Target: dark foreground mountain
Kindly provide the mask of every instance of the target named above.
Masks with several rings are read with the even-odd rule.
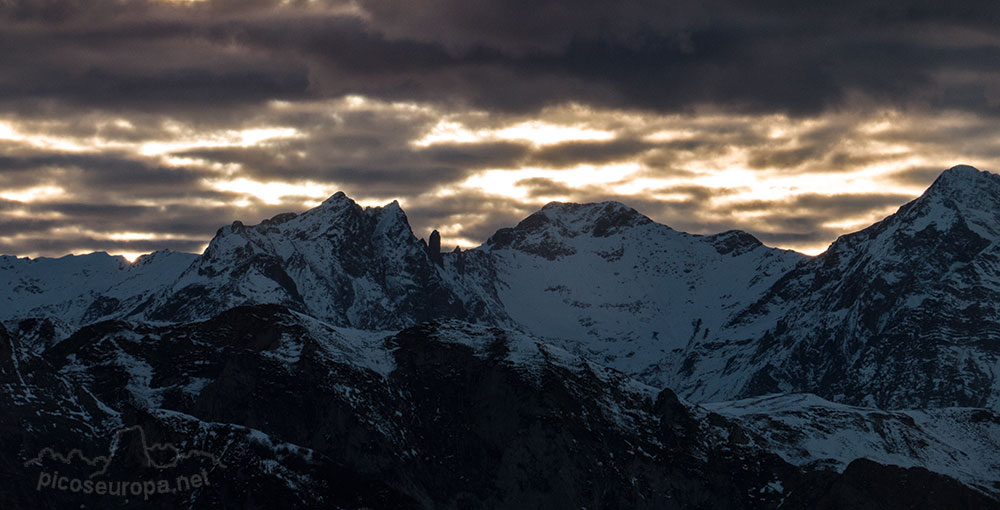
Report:
[[[1000,491],[1000,263],[1000,177],[965,166],[946,171],[925,194],[869,229],[842,237],[817,258],[767,247],[743,231],[701,237],[674,231],[619,203],[549,204],[514,227],[500,230],[476,250],[444,252],[414,236],[399,205],[363,209],[341,193],[302,215],[283,214],[254,226],[224,226],[201,256],[159,251],[132,264],[106,254],[35,260],[0,259],[4,377],[3,468],[18,487],[6,495],[15,507],[42,502],[76,508],[123,503],[125,497],[62,491],[54,474],[84,472],[79,482],[168,480],[167,485],[138,484],[128,503],[154,506],[448,508],[510,507],[605,508],[891,508],[895,507],[992,508]]]
[[[156,327],[109,321],[86,327],[41,355],[14,356],[4,352],[3,471],[7,485],[0,502],[6,508],[140,508],[719,508],[881,508],[905,501],[940,508],[1000,508],[995,500],[948,477],[919,468],[897,468],[866,461],[852,461],[842,473],[819,466],[795,466],[768,450],[757,431],[744,428],[739,422],[680,402],[669,389],[657,390],[529,336],[457,321],[429,322],[386,336],[328,326],[276,305],[235,308],[205,322]],[[43,484],[44,476],[54,474],[112,485],[167,481],[175,492],[161,494],[89,495]],[[206,482],[197,490],[184,490],[175,480],[204,472]],[[988,412],[984,418],[996,433],[1000,418]],[[107,463],[129,467],[94,474]],[[18,339],[5,334],[5,345],[20,348]],[[60,459],[76,449],[81,452],[68,464]]]

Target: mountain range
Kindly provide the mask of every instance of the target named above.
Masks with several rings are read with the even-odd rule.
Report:
[[[768,247],[744,231],[705,236],[675,231],[620,203],[551,203],[473,249],[442,252],[436,231],[427,242],[415,237],[399,204],[363,208],[340,192],[303,214],[285,213],[250,227],[238,221],[220,229],[202,255],[160,251],[129,262],[103,253],[50,259],[0,258],[0,381],[5,387],[1,470],[20,484],[0,504],[79,507],[79,495],[36,490],[24,462],[45,447],[89,448],[98,455],[118,430],[140,424],[151,439],[219,455],[228,466],[213,485],[184,499],[183,506],[385,508],[582,508],[885,508],[910,503],[942,508],[1000,508],[1000,176],[959,165],[944,172],[924,194],[873,226],[839,238],[818,257]],[[174,508],[179,503],[169,498],[140,503]]]

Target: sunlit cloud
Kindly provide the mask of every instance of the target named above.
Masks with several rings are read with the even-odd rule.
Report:
[[[528,197],[528,191],[517,183],[527,179],[542,178],[563,184],[569,187],[606,186],[611,188],[639,171],[639,166],[636,162],[622,164],[597,166],[589,165],[581,165],[568,170],[557,170],[533,168],[501,169],[488,170],[475,174],[459,185],[459,189],[472,189],[513,198],[523,199]],[[559,195],[543,197],[549,199],[565,198],[573,198]]]
[[[118,232],[107,235],[108,239],[119,241],[151,240],[159,237],[157,233],[149,232]]]
[[[501,139],[514,140],[523,140],[538,145],[553,144],[570,141],[589,141],[612,140],[615,136],[614,132],[570,125],[561,125],[549,123],[542,121],[528,121],[496,131],[496,136]]]
[[[141,252],[127,252],[123,251],[116,254],[121,256],[130,262],[134,262],[141,256],[145,254]]]
[[[725,112],[660,114],[563,105],[546,108],[541,119],[515,115],[492,117],[484,112],[452,113],[421,103],[380,100],[357,95],[324,101],[272,101],[249,117],[207,125],[164,119],[153,125],[133,117],[93,118],[96,129],[61,128],[58,120],[0,119],[0,140],[9,156],[46,154],[37,158],[37,169],[9,174],[0,198],[22,206],[9,205],[0,216],[20,221],[67,217],[34,204],[82,202],[76,210],[98,211],[106,197],[122,200],[125,194],[109,194],[112,186],[88,181],[95,169],[75,168],[74,160],[59,156],[113,154],[122,160],[141,163],[120,176],[160,167],[160,180],[188,174],[193,185],[165,194],[137,176],[123,207],[157,208],[167,227],[162,231],[146,227],[52,230],[48,224],[24,223],[38,231],[4,237],[3,246],[20,246],[42,236],[78,236],[117,245],[203,246],[189,233],[170,234],[170,215],[185,211],[213,210],[213,217],[185,212],[174,221],[188,228],[195,214],[204,223],[204,242],[219,225],[235,219],[257,221],[282,210],[302,211],[343,190],[362,206],[379,206],[398,199],[419,236],[438,228],[446,246],[481,244],[497,228],[511,224],[550,201],[620,200],[679,230],[706,235],[735,227],[750,231],[769,244],[817,254],[839,235],[863,228],[922,192],[936,172],[960,162],[1000,169],[1000,140],[989,134],[987,121],[967,114],[946,114],[932,122],[925,115],[886,110],[869,114],[830,114],[798,119],[782,115],[725,114]],[[816,197],[841,198],[887,193],[899,199],[867,203],[863,198],[833,210],[809,209]],[[970,133],[978,149],[937,141],[941,131]]]
[[[275,205],[283,203],[285,197],[306,197],[320,201],[337,192],[336,186],[318,184],[313,182],[295,184],[282,182],[261,182],[245,178],[239,178],[232,180],[214,180],[207,183],[210,187],[220,190],[232,192],[254,197],[267,204]],[[243,200],[235,202],[237,206],[248,206],[249,202]],[[310,206],[317,202],[309,202]]]
[[[550,201],[619,200],[676,229],[705,235],[733,228],[745,229],[771,245],[816,253],[841,234],[866,226],[922,192],[941,170],[962,162],[989,170],[1000,169],[1000,141],[995,128],[1000,95],[988,58],[1000,48],[1000,38],[981,22],[997,12],[958,13],[947,19],[921,19],[923,30],[912,30],[912,18],[886,13],[885,26],[854,23],[872,13],[862,2],[836,11],[755,6],[761,15],[745,16],[747,7],[735,1],[711,12],[655,5],[551,4],[572,13],[561,24],[537,23],[510,9],[469,9],[463,2],[262,1],[157,0],[150,2],[10,2],[0,27],[10,43],[0,65],[0,252],[51,255],[95,249],[132,254],[159,246],[197,251],[220,226],[238,218],[249,224],[287,210],[301,211],[342,190],[365,207],[399,200],[418,236],[438,228],[446,245],[474,246]]]
[[[67,196],[67,191],[61,187],[48,185],[35,187],[14,191],[8,191],[0,192],[0,198],[13,201],[30,203],[35,201],[56,199]]]
[[[146,142],[140,145],[138,152],[145,156],[162,156],[199,148],[248,147],[264,145],[278,141],[304,136],[294,128],[288,127],[258,127],[239,130],[231,130],[219,132],[200,132],[191,128],[169,130],[177,134],[177,138],[171,140]]]
[[[487,140],[492,134],[487,130],[471,130],[458,122],[446,120],[442,120],[437,124],[422,138],[413,142],[413,145],[420,147],[427,147],[435,144],[446,143],[473,143]]]
[[[5,140],[17,140],[13,127],[9,123],[0,122],[0,139]]]
[[[663,129],[644,135],[643,139],[650,142],[657,143],[669,142],[681,140],[689,140],[694,139],[699,134],[697,130],[679,128],[677,129]]]
[[[481,143],[501,140],[526,142],[538,146],[549,145],[573,141],[600,141],[615,139],[615,132],[576,125],[563,125],[537,120],[520,122],[512,125],[489,129],[474,129],[453,120],[443,120],[434,125],[425,136],[413,142],[414,146],[423,147],[444,143]]]

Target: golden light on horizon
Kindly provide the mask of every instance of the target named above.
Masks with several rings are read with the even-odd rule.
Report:
[[[121,252],[114,254],[121,256],[127,260],[128,262],[133,263],[141,256],[147,254],[142,252]]]
[[[109,239],[117,241],[126,241],[149,240],[160,238],[159,234],[151,232],[115,232],[117,233],[112,233],[107,236]],[[165,236],[168,238],[171,236]]]
[[[0,192],[0,198],[17,202],[28,203],[39,201],[50,200],[55,198],[64,197],[68,195],[67,191],[61,187],[53,185],[46,185],[22,189],[15,191],[8,191]]]
[[[197,149],[234,147],[238,148],[246,148],[263,145],[277,141],[297,138],[303,136],[297,129],[289,127],[281,127],[270,126],[263,127],[203,133],[198,132],[190,128],[178,127],[172,128],[177,137],[170,140],[151,141],[143,143],[138,147],[138,152],[145,156],[168,156],[172,154]]]
[[[538,146],[551,145],[565,142],[588,141],[608,141],[615,139],[615,133],[605,130],[597,129],[577,124],[567,125],[537,120],[525,121],[502,127],[486,129],[474,129],[454,120],[441,120],[421,138],[412,142],[414,146],[423,147],[446,143],[480,143],[492,141],[519,141]]]
[[[0,140],[15,140],[15,132],[12,126],[5,122],[0,122]]]
[[[916,168],[946,168],[960,161],[987,169],[1000,167],[1000,158],[962,158],[961,148],[942,148],[899,136],[899,132],[927,129],[930,119],[889,111],[858,118],[843,113],[798,120],[782,115],[726,115],[724,111],[665,115],[566,105],[549,107],[536,117],[507,116],[494,119],[486,112],[449,113],[429,104],[385,101],[357,95],[314,102],[270,101],[253,122],[208,127],[167,119],[158,121],[154,129],[122,116],[95,117],[98,129],[78,135],[57,128],[59,120],[0,118],[1,155],[15,158],[41,149],[50,154],[85,157],[109,153],[134,159],[160,171],[199,174],[198,186],[208,193],[183,197],[183,207],[252,208],[260,204],[301,213],[341,190],[362,206],[383,206],[395,198],[410,215],[409,206],[447,197],[457,205],[486,201],[511,205],[526,214],[550,201],[618,200],[629,205],[664,203],[666,208],[647,213],[656,221],[704,235],[736,227],[784,239],[777,247],[819,254],[836,235],[868,226],[923,191],[928,182],[893,177]],[[396,145],[359,150],[360,157],[378,158],[384,155],[414,151],[412,172],[423,172],[428,165],[462,165],[462,161],[429,164],[419,158],[436,157],[428,148],[447,145],[448,153],[474,152],[501,141],[519,148],[529,156],[485,168],[458,172],[459,178],[406,194],[404,177],[388,190],[368,187],[364,178],[344,184],[317,179],[258,178],[250,175],[255,158],[225,160],[214,157],[212,150],[258,151],[279,161],[301,161],[314,165],[359,165],[358,172],[364,172],[364,160],[341,162],[310,143],[311,137],[335,136],[343,130],[346,140],[380,140],[382,124],[368,122],[380,114],[393,121],[419,126]],[[825,231],[823,240],[795,240],[809,232],[782,230],[776,221],[782,214],[808,215],[808,210],[778,212],[745,204],[772,203],[777,207],[811,195],[820,197],[898,195],[901,202],[892,206],[872,205],[865,213],[814,220],[813,227]],[[42,218],[46,208],[27,206],[76,200],[78,192],[62,180],[82,176],[88,171],[56,157],[41,160],[48,180],[6,186],[0,198],[20,204],[2,213],[9,218]],[[419,213],[411,218],[415,230],[438,228],[446,244],[469,247],[481,244],[490,233],[472,229],[491,222],[484,216],[504,210],[455,210],[445,215],[441,225],[425,224]],[[317,133],[289,121],[305,114],[328,118],[332,131]],[[113,242],[170,240],[161,234],[138,237],[130,231],[94,237]],[[950,129],[962,129],[977,119],[962,114],[947,114],[933,120]],[[159,207],[165,200],[157,196],[130,199],[132,206]],[[398,177],[412,169],[404,159],[392,168]],[[554,163],[534,155],[554,152],[559,158]],[[463,197],[481,197],[471,203]]]
[[[793,250],[806,255],[815,256],[820,254],[827,250],[830,244],[826,243],[821,244],[813,244],[803,245],[798,247]]]
[[[508,140],[524,140],[536,145],[548,145],[574,141],[606,141],[615,139],[615,134],[610,131],[595,129],[578,125],[565,125],[555,124],[543,121],[527,121],[498,130],[494,135],[498,138]]]
[[[283,203],[283,198],[290,197],[310,198],[321,202],[338,191],[335,186],[323,185],[314,182],[292,183],[277,181],[264,182],[242,177],[237,179],[227,180],[219,179],[206,181],[207,185],[214,189],[242,194],[254,197],[269,205],[277,205]],[[244,202],[245,206],[250,202]]]

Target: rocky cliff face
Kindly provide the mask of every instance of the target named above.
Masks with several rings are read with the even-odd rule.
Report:
[[[739,397],[791,391],[813,392],[839,402],[889,408],[972,406],[1000,408],[1000,383],[996,375],[1000,362],[1000,242],[1000,177],[968,167],[957,167],[944,173],[925,194],[884,220],[860,232],[841,237],[823,254],[800,264],[779,279],[760,300],[741,312],[718,337],[726,346],[706,346],[691,359],[695,369],[706,360],[728,359],[736,393],[727,395]],[[746,349],[734,349],[731,342],[743,339],[749,341]],[[702,391],[688,384],[692,396]]]
[[[259,303],[280,304],[334,324],[371,329],[389,329],[405,327],[428,319],[448,317],[467,318],[476,303],[464,304],[446,283],[421,241],[413,236],[404,213],[395,202],[380,208],[362,208],[340,192],[317,208],[300,215],[280,215],[253,227],[237,222],[219,231],[202,256],[169,287],[147,302],[135,317],[163,321],[181,321],[207,318],[234,306]]]

